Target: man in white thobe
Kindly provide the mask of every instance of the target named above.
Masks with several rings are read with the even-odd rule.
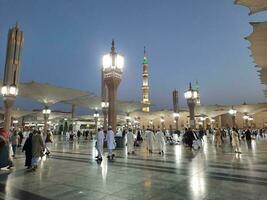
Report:
[[[98,131],[96,135],[96,147],[98,154],[96,158],[98,159],[96,160],[102,161],[103,149],[104,140],[105,138],[103,130],[100,128],[98,128]]]
[[[112,153],[113,149],[115,149],[115,143],[114,132],[112,131],[112,127],[109,127],[107,133],[106,137],[108,152],[108,159],[112,159],[116,156]]]
[[[135,139],[134,135],[131,128],[130,130],[129,128],[129,132],[127,134],[127,148],[128,154],[132,153],[132,154],[136,153],[134,151],[134,143]]]
[[[154,133],[150,130],[148,129],[146,132],[146,136],[147,146],[149,153],[152,153],[155,139]]]
[[[156,141],[158,146],[159,152],[159,154],[163,154],[164,153],[165,141],[165,137],[163,132],[159,130],[158,130],[156,134],[155,135]]]

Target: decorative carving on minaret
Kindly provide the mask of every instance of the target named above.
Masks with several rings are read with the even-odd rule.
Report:
[[[143,80],[142,89],[142,105],[143,103],[142,110],[144,112],[148,112],[150,111],[150,107],[149,92],[148,75],[148,61],[145,47],[144,46],[144,50],[143,67],[143,72],[142,76]]]

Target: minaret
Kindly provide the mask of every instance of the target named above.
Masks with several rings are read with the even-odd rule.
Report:
[[[201,104],[200,99],[200,89],[199,85],[198,80],[196,80],[196,84],[195,89],[197,92],[197,100],[196,101],[197,105],[200,105]]]
[[[143,108],[142,106],[142,111],[144,112],[148,112],[150,111],[150,107],[148,106],[150,106],[149,93],[148,76],[148,62],[146,52],[145,46],[144,48],[144,52],[143,67],[143,71],[142,78],[143,76],[142,93],[143,93],[142,100]]]

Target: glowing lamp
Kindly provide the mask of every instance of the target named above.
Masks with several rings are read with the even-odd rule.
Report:
[[[124,66],[124,57],[116,53],[115,54],[111,53],[104,55],[102,60],[103,68],[104,70],[119,69],[121,72]]]
[[[52,112],[51,111],[50,109],[43,109],[42,113],[48,115]]]
[[[230,115],[236,115],[237,111],[233,109],[233,107],[228,111]]]
[[[179,118],[180,117],[179,113],[173,113],[173,117],[175,118]]]
[[[1,94],[4,96],[17,96],[18,94],[18,88],[14,85],[10,85],[12,86],[3,86],[1,89]]]

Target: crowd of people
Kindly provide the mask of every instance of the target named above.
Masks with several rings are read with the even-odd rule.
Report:
[[[136,154],[136,149],[142,144],[149,154],[155,152],[164,156],[166,144],[170,145],[179,144],[185,145],[188,149],[195,150],[201,149],[202,145],[204,145],[204,138],[205,136],[208,142],[212,142],[216,148],[223,148],[228,138],[232,148],[235,153],[241,154],[240,144],[242,140],[246,141],[249,148],[251,148],[251,140],[255,139],[264,138],[267,134],[265,129],[252,129],[249,127],[245,129],[229,128],[210,128],[206,130],[202,128],[195,130],[190,128],[186,128],[180,131],[179,130],[175,131],[161,130],[159,127],[157,130],[147,129],[146,130],[129,128],[119,129],[114,133],[112,127],[108,127],[108,131],[98,127],[95,137],[95,146],[98,153],[96,157],[96,161],[102,161],[104,153],[104,147],[107,147],[107,158],[113,161],[115,157],[114,150],[117,147],[122,147],[127,146],[127,151],[128,155],[132,154]],[[45,134],[37,129],[25,131],[14,129],[9,133],[2,128],[0,130],[0,168],[6,167],[9,169],[14,166],[12,159],[16,158],[16,152],[20,150],[25,153],[25,166],[29,169],[35,171],[38,165],[38,161],[45,155],[50,156],[50,149],[53,142],[53,136],[52,132],[48,130]],[[65,136],[68,141],[73,141],[75,137],[79,142],[82,136],[87,140],[89,136],[93,139],[92,134],[89,130],[81,131],[79,130],[75,132],[71,131],[66,133]]]
[[[98,128],[98,130],[96,134],[96,144],[95,146],[97,150],[98,154],[95,158],[99,161],[102,161],[103,152],[105,141],[106,141],[108,151],[108,155],[107,158],[113,160],[115,156],[116,155],[112,152],[116,147],[116,139],[114,138],[119,138],[123,139],[123,142],[125,139],[125,144],[127,147],[127,151],[128,155],[133,154],[135,154],[135,147],[140,145],[142,142],[145,143],[146,148],[150,154],[154,152],[152,151],[156,148],[158,150],[159,154],[164,154],[165,144],[165,136],[163,132],[159,130],[154,134],[154,132],[150,129],[149,129],[145,131],[138,130],[134,132],[132,128],[126,129],[125,128],[122,132],[120,129],[115,133],[112,131],[112,127],[109,127],[107,132],[101,128]]]
[[[107,132],[99,128],[96,137],[96,148],[98,152],[97,160],[102,160],[103,150],[104,144],[106,139],[109,154],[108,159],[110,156],[114,157],[114,154],[109,153],[115,148],[116,144],[116,140],[113,138],[119,137],[124,138],[127,149],[127,154],[135,154],[135,148],[141,144],[147,149],[148,153],[152,153],[155,151],[162,155],[164,154],[166,144],[181,144],[185,145],[189,149],[195,150],[199,150],[204,143],[204,135],[208,141],[212,142],[216,148],[222,148],[228,139],[233,150],[236,154],[241,154],[241,149],[240,145],[241,141],[246,141],[249,149],[251,146],[251,141],[254,139],[264,138],[267,133],[264,129],[252,129],[249,127],[245,129],[229,128],[210,128],[206,130],[201,128],[198,130],[194,130],[190,128],[186,128],[181,131],[174,131],[162,130],[158,129],[155,131],[151,129],[144,130],[138,129],[133,131],[132,128],[122,130],[124,131],[119,130],[114,134],[110,127]]]
[[[28,169],[33,171],[37,169],[38,161],[46,154],[48,157],[50,153],[50,146],[53,141],[53,136],[52,132],[48,130],[44,135],[40,130],[36,129],[22,131],[22,130],[13,129],[8,133],[4,128],[0,128],[0,169],[5,168],[10,169],[14,167],[13,160],[16,156],[16,151],[20,150],[25,153],[25,166]]]

